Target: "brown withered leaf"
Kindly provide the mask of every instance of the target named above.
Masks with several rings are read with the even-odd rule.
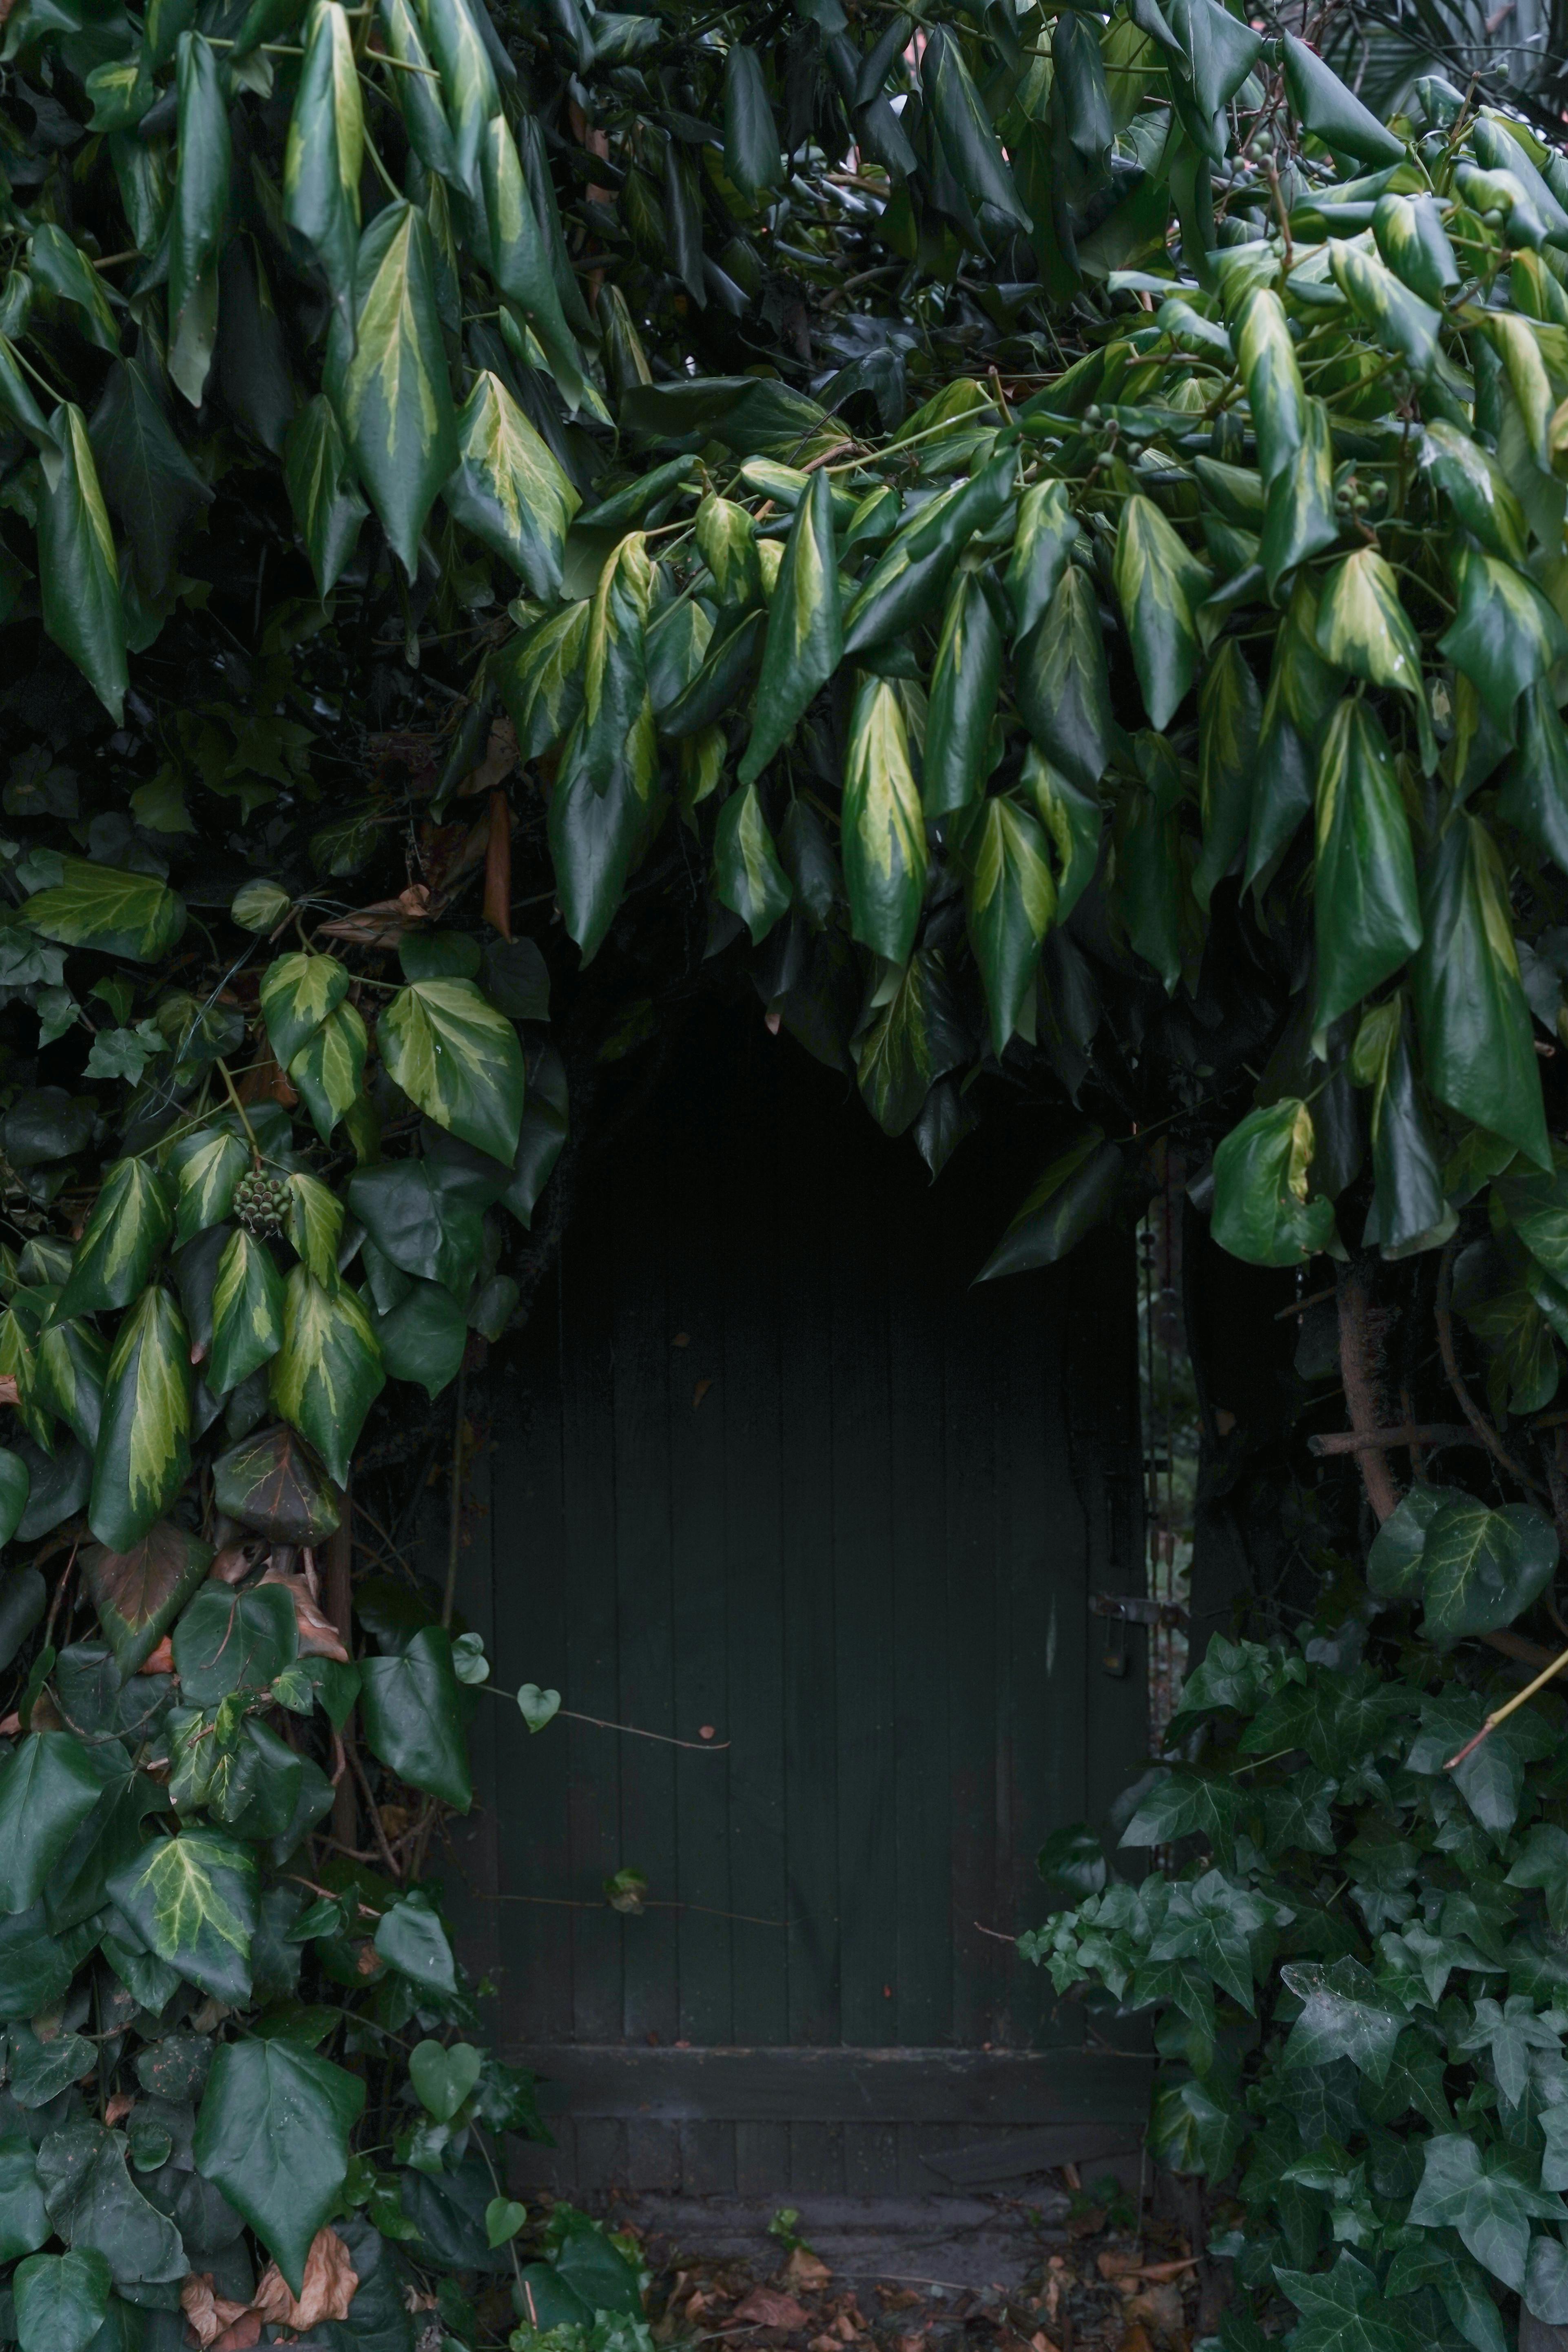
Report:
[[[810,2315],[802,2305],[791,2295],[764,2286],[757,2286],[735,2308],[731,2317],[738,2323],[792,2331],[806,2327],[810,2323]]]
[[[495,791],[490,794],[482,915],[505,940],[510,942],[511,856],[511,820],[510,803],[504,791]]]
[[[143,1675],[171,1675],[175,1671],[171,1635],[166,1633],[160,1640],[156,1646],[142,1662],[137,1672]]]
[[[130,1550],[116,1553],[100,1545],[89,1545],[82,1554],[82,1573],[121,1676],[133,1675],[205,1579],[213,1556],[211,1547],[172,1519],[162,1519]]]
[[[797,2245],[792,2251],[783,2271],[783,2276],[789,2287],[798,2291],[816,2292],[827,2284],[832,2275],[830,2268],[816,2254],[805,2246]]]
[[[260,1580],[261,1583],[279,1586],[289,1593],[295,1607],[300,1654],[322,1656],[342,1663],[348,1663],[349,1654],[335,1626],[312,1598],[304,1576],[268,1568]]]
[[[330,2226],[318,2231],[307,2256],[300,2297],[294,2297],[275,2263],[269,2262],[258,2284],[252,2305],[265,2322],[303,2333],[321,2322],[344,2320],[359,2282],[347,2246]]]
[[[264,1538],[252,1538],[226,1546],[217,1552],[208,1571],[209,1580],[233,1586],[243,1584],[269,1548]]]
[[[215,2294],[212,2273],[188,2273],[180,2289],[180,2304],[187,2326],[202,2352],[211,2352],[226,2331],[251,2314],[251,2306]],[[261,2322],[257,2315],[255,2335],[250,2341],[258,2340]]]

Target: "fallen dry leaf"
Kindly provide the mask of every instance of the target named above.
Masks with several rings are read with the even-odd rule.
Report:
[[[0,1404],[19,1405],[19,1391],[16,1376],[5,1375],[0,1377]]]
[[[1101,2278],[1108,2281],[1139,2273],[1143,2258],[1138,2249],[1113,2249],[1101,2251],[1096,2257],[1096,2266]]]
[[[138,1674],[144,1675],[172,1675],[175,1669],[171,1636],[165,1634],[137,1669]]]
[[[805,2246],[796,2246],[792,2251],[781,2274],[792,2289],[813,2293],[828,2284],[832,2275],[829,2266]],[[712,1383],[701,1383],[699,1388],[704,1388]]]
[[[14,1711],[0,1720],[0,1737],[14,1738],[19,1736],[21,1729],[20,1713]]]
[[[1059,2347],[1042,2331],[1038,2331],[1029,2339],[1030,2352],[1059,2352]]]
[[[269,2262],[258,2284],[252,2305],[269,2324],[302,2332],[311,2329],[323,2320],[345,2320],[359,2281],[347,2247],[330,2226],[317,2231],[306,2259],[300,2296],[294,2297],[275,2263]]]
[[[259,2314],[247,2308],[214,2343],[211,2352],[249,2352],[259,2342],[262,2322]]]
[[[225,1547],[215,1556],[208,1571],[208,1579],[231,1586],[244,1582],[268,1548],[265,1540],[253,1538]]]
[[[795,2331],[810,2325],[808,2312],[792,2296],[763,2285],[753,2289],[736,2308],[731,2317],[738,2323]]]
[[[511,889],[511,819],[509,801],[503,790],[491,792],[489,812],[486,865],[482,906],[484,918],[509,943],[511,940],[510,911]]]
[[[1130,2324],[1146,2326],[1158,2336],[1168,2339],[1181,2335],[1185,2325],[1180,2287],[1172,2281],[1146,2286],[1132,2295],[1124,2307],[1124,2315]]]
[[[117,2093],[108,2100],[104,2112],[104,2122],[110,2129],[123,2119],[131,2111],[134,2104],[133,2095],[124,2093]]]
[[[211,2273],[192,2273],[186,2275],[180,2291],[180,2305],[193,2339],[203,2352],[212,2352],[221,2336],[250,2313],[250,2305],[216,2295]],[[258,2315],[255,2335],[249,2340],[254,2343],[259,2337],[260,2321]]]
[[[1198,2266],[1198,2257],[1189,2256],[1182,2259],[1145,2264],[1137,2274],[1140,2278],[1152,2282],[1162,2282],[1176,2278]]]
[[[845,2344],[852,2343],[862,2331],[858,2328],[853,2319],[846,2312],[839,2314],[833,2323],[833,2333]]]
[[[1119,2352],[1154,2352],[1148,2332],[1141,2324],[1134,2324],[1125,2328],[1121,2339]]]

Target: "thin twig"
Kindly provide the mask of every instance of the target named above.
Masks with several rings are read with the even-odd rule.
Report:
[[[459,1559],[461,1526],[463,1443],[465,1419],[466,1364],[460,1364],[456,1381],[447,1571],[441,1622],[443,1629],[449,1629],[454,1611]]]
[[[1493,1730],[1521,1706],[1568,1665],[1568,1650],[1565,1650],[1540,1673],[1531,1683],[1500,1707],[1489,1715],[1480,1729],[1451,1757],[1446,1760],[1443,1769],[1450,1772],[1476,1751]]]

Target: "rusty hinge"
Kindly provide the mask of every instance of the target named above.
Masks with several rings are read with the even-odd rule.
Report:
[[[1088,1604],[1089,1613],[1127,1622],[1167,1628],[1184,1628],[1189,1622],[1188,1612],[1178,1603],[1144,1597],[1100,1592],[1089,1594]]]

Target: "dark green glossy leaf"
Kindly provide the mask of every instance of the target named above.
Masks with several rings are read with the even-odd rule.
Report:
[[[754,50],[737,42],[729,48],[725,67],[723,102],[723,149],[726,175],[744,194],[754,196],[776,185],[784,174],[779,139],[759,58]]]
[[[1318,956],[1317,1034],[1324,1034],[1336,1019],[1392,973],[1422,944],[1423,927],[1408,825],[1384,731],[1365,700],[1347,699],[1336,710],[1324,738],[1316,779],[1317,866],[1313,896]]]
[[[1415,969],[1416,1011],[1427,1081],[1438,1099],[1520,1147],[1542,1169],[1552,1166],[1530,1012],[1521,982],[1506,876],[1496,846],[1479,820],[1458,814],[1436,845],[1423,879],[1424,944]]]
[[[0,1769],[0,1908],[10,1915],[27,1911],[37,1901],[75,1832],[97,1805],[103,1783],[89,1751],[79,1739],[64,1732],[46,1732],[25,1738]]]
[[[932,671],[922,766],[921,791],[926,815],[932,821],[966,805],[982,793],[989,765],[990,737],[1001,680],[1003,634],[996,593],[988,573],[964,570],[954,583],[944,616]]]
[[[355,269],[354,340],[351,349],[346,326],[335,320],[329,350],[328,389],[353,450],[359,474],[395,551],[410,576],[417,570],[419,539],[431,506],[458,460],[458,440],[434,284],[434,265],[429,232],[423,215],[407,204],[388,204],[371,222],[360,242]]]
[[[336,2208],[348,2171],[349,2137],[364,2105],[364,2083],[316,2053],[275,2038],[227,2043],[216,2052],[197,2119],[192,2153],[202,2175],[217,2186],[257,2232],[296,2296],[302,2292],[305,2260],[313,2238]]]
[[[362,1710],[366,1738],[374,1754],[402,1780],[466,1813],[472,1801],[461,1691],[453,1669],[450,1639],[443,1630],[429,1625],[416,1633],[399,1655],[363,1661]]]
[[[79,408],[68,401],[55,409],[49,427],[61,457],[51,480],[46,472],[37,499],[39,571],[44,622],[49,635],[82,672],[119,727],[127,683],[125,620],[119,586],[116,551],[85,419]]]
[[[1123,1155],[1097,1128],[1089,1128],[1047,1169],[1021,1205],[1004,1236],[975,1278],[982,1282],[1057,1263],[1108,1215],[1121,1187]]]
[[[194,407],[201,403],[212,361],[218,310],[218,261],[229,198],[231,152],[227,106],[216,50],[198,32],[183,32],[178,44],[178,162],[170,222],[168,369],[172,379]]]
[[[1268,1265],[1295,1265],[1325,1247],[1334,1236],[1334,1211],[1331,1201],[1309,1198],[1309,1172],[1316,1146],[1313,1124],[1308,1105],[1299,1099],[1286,1098],[1251,1112],[1221,1143],[1215,1153],[1214,1239],[1221,1247],[1251,1263]]]
[[[739,770],[742,783],[751,783],[787,740],[810,702],[836,670],[846,645],[839,608],[831,485],[820,470],[796,509],[769,607],[766,635],[751,735]]]

